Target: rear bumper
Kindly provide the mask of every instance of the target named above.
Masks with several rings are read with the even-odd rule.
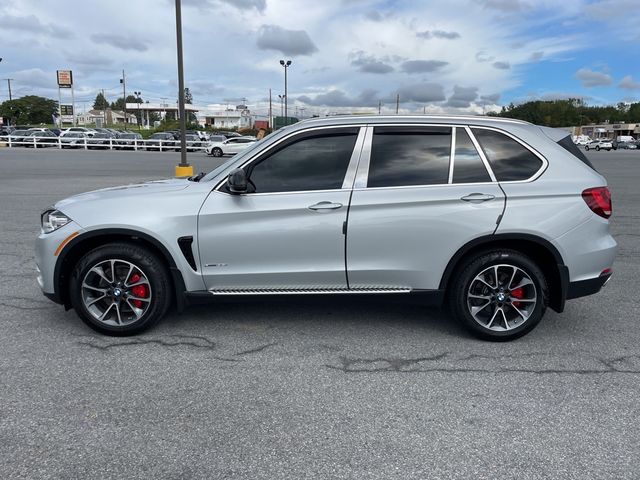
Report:
[[[598,277],[590,279],[572,282],[570,282],[568,286],[566,299],[568,300],[582,297],[594,294],[600,291],[603,286],[608,282],[611,277],[611,272]]]

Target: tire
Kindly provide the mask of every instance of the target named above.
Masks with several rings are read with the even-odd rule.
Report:
[[[528,257],[517,251],[505,249],[497,249],[490,251],[482,252],[465,260],[452,279],[449,290],[449,304],[452,313],[472,334],[482,339],[493,341],[509,341],[520,337],[528,333],[541,321],[547,306],[549,296],[546,278],[540,268]],[[499,283],[495,283],[495,269],[497,265]],[[471,309],[475,307],[475,318]],[[502,292],[496,287],[504,288]]]
[[[599,151],[600,149],[599,145],[598,147],[597,145],[595,148],[596,151]]]
[[[72,305],[83,322],[96,331],[111,336],[123,336],[134,335],[150,328],[159,322],[170,306],[172,293],[171,282],[167,269],[158,257],[144,248],[130,243],[117,242],[98,247],[86,254],[74,267],[69,286],[69,293]],[[113,279],[113,266],[115,266],[115,283]],[[100,319],[101,314],[105,319]]]
[[[212,149],[212,155],[215,157],[221,157],[223,156],[223,152],[220,148],[216,147]]]
[[[588,151],[589,151],[589,147],[587,146],[585,146],[585,150]]]

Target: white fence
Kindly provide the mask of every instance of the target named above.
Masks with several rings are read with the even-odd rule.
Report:
[[[179,151],[181,147],[181,140],[133,139],[112,138],[104,139],[98,139],[89,137],[79,138],[73,138],[42,136],[14,137],[13,136],[0,136],[0,146],[4,146],[12,148],[19,147],[43,148],[48,147],[63,149],[62,148],[88,149],[131,150]],[[206,147],[206,141],[186,141],[186,147],[188,151],[204,151]]]

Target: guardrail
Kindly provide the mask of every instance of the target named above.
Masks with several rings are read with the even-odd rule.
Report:
[[[42,148],[48,147],[61,149],[64,148],[101,149],[118,150],[131,150],[180,151],[181,140],[125,139],[112,138],[106,139],[95,139],[88,137],[65,140],[65,137],[35,136],[13,138],[5,135],[0,137],[0,146],[5,146],[11,148],[21,147]],[[206,141],[187,141],[187,151],[204,151],[206,148]]]

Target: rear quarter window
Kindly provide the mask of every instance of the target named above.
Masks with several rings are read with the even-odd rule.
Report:
[[[595,170],[595,168],[581,150],[574,144],[572,140],[571,135],[568,135],[556,143],[592,169]]]
[[[473,132],[487,158],[497,180],[500,181],[520,181],[529,179],[539,171],[543,164],[542,160],[521,144],[505,134],[492,130],[477,128],[472,128]]]

